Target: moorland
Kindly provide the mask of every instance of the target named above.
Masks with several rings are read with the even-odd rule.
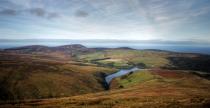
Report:
[[[14,48],[4,49],[0,51],[0,107],[83,107],[97,108],[116,107],[161,107],[208,107],[210,104],[210,55],[187,53],[182,53],[159,50],[152,49],[144,50],[138,50],[125,47],[115,48],[88,48],[79,44],[74,44],[70,45],[52,47],[37,45],[27,46]],[[121,69],[128,69],[133,67],[137,67],[143,69],[138,72],[132,73],[115,78],[108,85],[108,89],[105,80],[106,76],[116,72]]]

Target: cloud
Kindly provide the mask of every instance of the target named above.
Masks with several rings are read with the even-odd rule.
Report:
[[[17,14],[17,11],[12,9],[5,9],[0,11],[0,15],[8,15],[12,16]]]
[[[57,13],[55,12],[50,12],[46,10],[43,8],[32,8],[28,10],[25,10],[31,12],[29,13],[38,17],[42,17],[50,19],[53,19],[61,16]]]
[[[140,3],[141,5],[140,9],[142,10],[144,10],[140,13],[148,19],[158,24],[159,23],[166,23],[177,22],[179,23],[185,21],[185,22],[190,21],[196,17],[200,17],[203,15],[209,14],[207,13],[210,12],[209,3],[204,0],[199,2],[200,1],[195,0],[191,0],[191,2],[190,2],[186,0],[178,0],[174,1],[168,0],[152,0],[150,1],[141,1]]]
[[[86,17],[90,14],[85,11],[81,10],[77,10],[75,13],[75,16],[80,17]]]
[[[170,39],[178,38],[182,38],[188,34],[190,39],[193,35],[198,34],[204,35],[206,36],[210,34],[209,30],[208,30],[210,22],[209,20],[210,16],[209,0],[163,0],[0,0],[0,14],[1,16],[5,15],[7,17],[0,17],[0,23],[5,23],[0,25],[0,27],[8,26],[8,28],[18,29],[17,31],[23,33],[29,31],[32,33],[36,34],[35,29],[43,28],[39,30],[40,34],[38,35],[51,35],[58,36],[59,39],[61,35],[65,35],[67,39],[82,36],[82,38],[122,38],[126,39],[128,38],[139,39],[168,38],[171,36],[175,37]],[[46,21],[49,19],[58,19],[55,21]],[[24,22],[25,24],[23,27],[19,22]],[[6,21],[7,21],[12,24],[9,27]],[[12,15],[16,15],[19,17],[9,17]],[[18,30],[22,28],[22,31]],[[6,20],[3,18],[7,18]]]
[[[60,15],[59,14],[54,12],[55,13],[48,13],[48,14],[47,18],[50,19],[52,19],[60,17]]]
[[[32,8],[28,9],[20,10],[8,9],[4,9],[0,11],[0,15],[5,16],[12,16],[21,15],[22,13],[32,15],[39,17],[50,19],[52,19],[60,17],[60,15],[58,13],[54,12],[49,12],[42,8]]]
[[[30,13],[39,17],[43,17],[46,16],[47,13],[44,9],[40,8],[33,8],[29,9],[29,11]],[[28,11],[28,10],[27,9],[27,11]]]

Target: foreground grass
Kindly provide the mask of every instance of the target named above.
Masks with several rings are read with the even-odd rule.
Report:
[[[107,108],[111,107],[122,108],[131,108],[136,107],[151,108],[166,108],[170,107],[175,108],[179,107],[196,108],[207,108],[210,104],[210,92],[209,94],[210,86],[210,81],[202,78],[190,73],[183,71],[159,70],[151,70],[147,71],[136,73],[131,74],[125,78],[121,79],[123,81],[119,83],[127,85],[120,89],[112,89],[108,91],[76,96],[63,98],[54,99],[34,100],[8,102],[1,105],[3,107],[30,107],[34,106],[39,107],[70,107],[75,108],[79,107],[90,108]],[[131,78],[135,78],[129,82],[124,81]],[[120,82],[120,79],[116,80]]]

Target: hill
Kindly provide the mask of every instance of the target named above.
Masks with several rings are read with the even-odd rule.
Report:
[[[208,66],[210,63],[210,56],[206,55],[187,53],[180,53],[158,50],[136,50],[125,47],[121,48],[88,48],[82,45],[75,44],[73,45],[68,45],[55,47],[51,47],[36,45],[7,49],[0,51],[0,107],[31,107],[35,105],[38,107],[97,107],[161,107],[205,107],[210,105],[210,84],[209,77],[210,67]],[[132,67],[139,67],[143,70],[116,78],[110,83],[108,91],[106,87],[105,76],[117,71],[117,70]]]
[[[103,79],[102,75],[113,71],[113,69],[95,66],[96,65],[80,63],[71,61],[67,62],[65,61],[61,62],[54,59],[47,58],[43,59],[41,57],[28,54],[28,55],[24,54],[20,54],[0,53],[0,92],[0,99],[3,100],[31,99],[59,97],[76,95],[81,94],[100,91],[104,90]]]
[[[61,59],[62,61],[65,60],[71,60],[73,56],[77,55],[78,54],[82,54],[96,51],[94,49],[88,48],[82,45],[78,44],[73,44],[71,45],[67,45],[52,47],[37,45],[26,46],[13,48],[5,49],[4,48],[3,52],[11,53],[26,54],[41,55],[46,57],[46,58],[48,57],[57,58],[57,60]]]

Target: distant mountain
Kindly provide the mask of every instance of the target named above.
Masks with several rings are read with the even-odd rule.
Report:
[[[74,55],[80,53],[84,53],[93,51],[95,50],[91,49],[79,44],[74,44],[70,45],[67,45],[55,47],[51,47],[51,50],[54,51],[59,51],[71,54],[72,55]]]
[[[5,52],[21,53],[25,53],[29,54],[34,53],[32,54],[37,53],[56,53],[54,52],[66,54],[73,56],[79,54],[92,52],[104,50],[111,49],[119,49],[126,50],[124,49],[131,50],[133,49],[128,47],[111,48],[88,48],[80,44],[72,44],[70,45],[65,45],[61,46],[51,47],[40,45],[34,45],[19,47],[4,49]]]
[[[12,51],[24,53],[37,52],[43,52],[41,51],[45,52],[49,51],[51,48],[46,46],[38,45],[32,45],[30,46],[17,47],[13,48],[6,49],[3,51]]]
[[[68,50],[77,49],[75,50],[80,49],[86,49],[88,48],[80,44],[73,44],[71,45],[66,45],[55,47],[54,48],[62,49],[64,50]]]
[[[120,47],[118,48],[114,48],[116,49],[129,50],[133,50],[133,48],[127,47]]]
[[[26,46],[13,48],[5,49],[4,51],[8,52],[23,53],[45,53],[58,52],[66,54],[74,55],[76,54],[89,52],[94,51],[94,49],[88,48],[82,45],[78,44],[73,44],[71,45],[66,45],[54,47],[43,46],[41,45],[36,45]]]

